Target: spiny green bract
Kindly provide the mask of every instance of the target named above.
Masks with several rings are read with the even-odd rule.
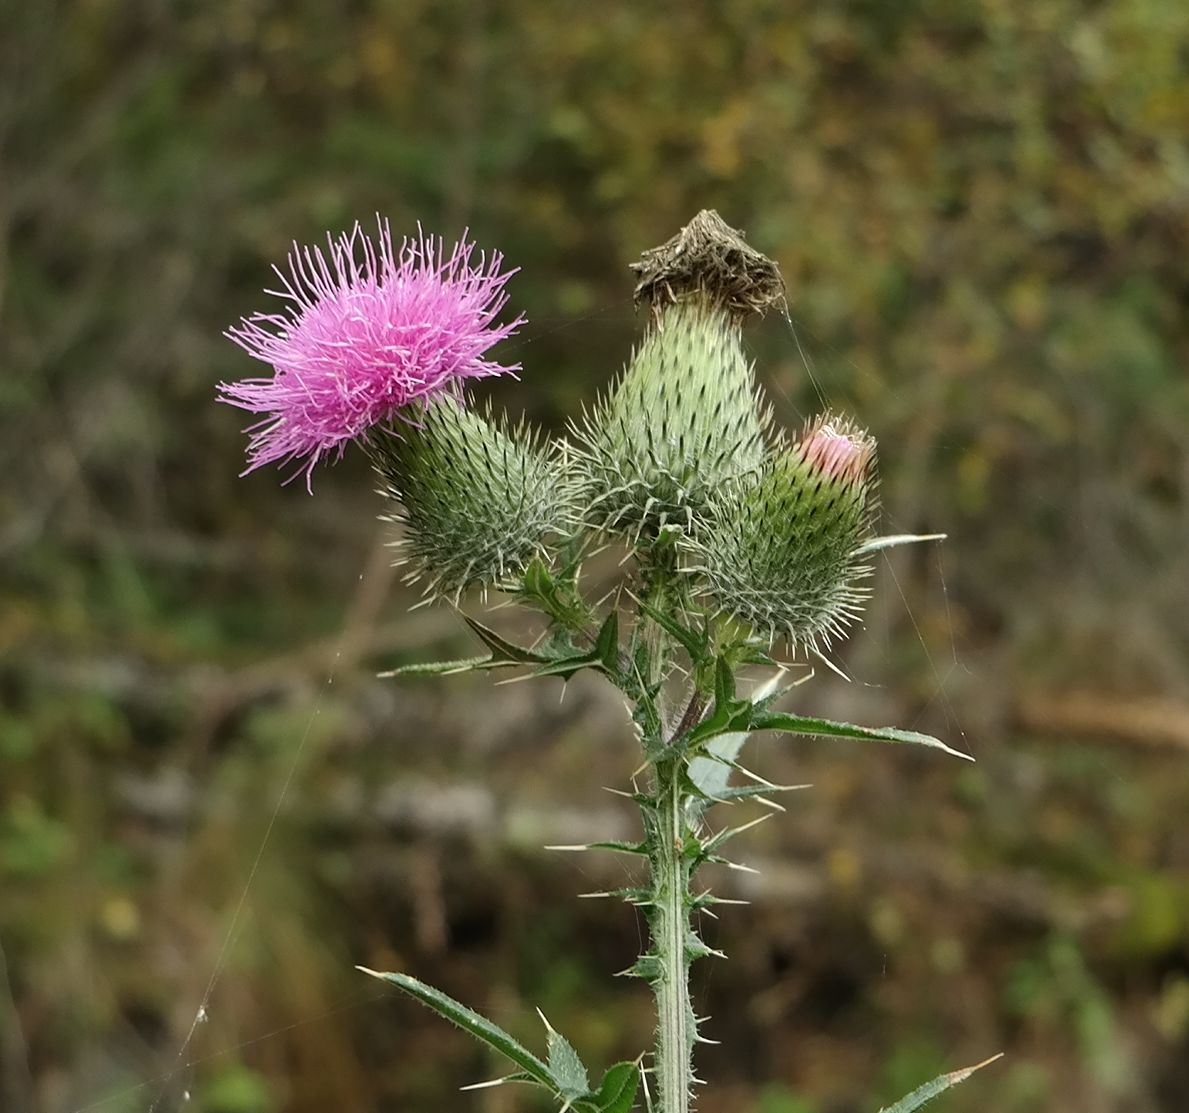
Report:
[[[759,467],[765,451],[764,434],[769,418],[759,403],[752,370],[743,354],[738,321],[698,295],[664,308],[610,394],[574,433],[578,445],[576,463],[583,481],[583,496],[591,526],[647,540],[667,523],[687,525],[721,483]]]
[[[544,449],[527,429],[475,413],[451,397],[431,402],[416,425],[405,425],[371,448],[373,463],[384,482],[380,492],[401,504],[388,519],[405,525],[404,546],[410,567],[409,580],[425,580],[426,593],[456,597],[470,585],[492,586],[522,571],[534,556],[546,554],[550,538],[571,533],[576,519],[572,502],[573,486],[557,453]]]
[[[874,441],[841,423],[842,433],[823,419],[796,446],[767,462],[758,476],[730,483],[715,493],[692,534],[682,542],[691,561],[687,571],[700,575],[703,588],[722,608],[772,638],[783,635],[793,648],[816,649],[840,634],[857,617],[868,592],[857,582],[871,572],[856,551],[870,534],[875,505],[873,476]],[[827,450],[847,438],[853,451],[842,461]]]

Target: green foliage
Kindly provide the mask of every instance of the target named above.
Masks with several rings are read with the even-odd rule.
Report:
[[[543,1061],[501,1028],[459,1002],[412,977],[398,973],[379,973],[360,967],[363,972],[398,987],[510,1060],[520,1069],[501,1081],[531,1083],[545,1088],[560,1102],[562,1110],[574,1109],[586,1113],[625,1113],[632,1108],[640,1079],[638,1064],[618,1063],[608,1069],[597,1089],[591,1090],[587,1072],[572,1045],[541,1016],[546,1027],[548,1061]]]
[[[365,973],[396,986],[416,998],[439,1014],[512,1061],[528,1079],[552,1089],[561,1096],[564,1092],[564,1085],[554,1075],[549,1065],[525,1048],[513,1037],[496,1025],[450,997],[410,976],[400,973],[381,973],[360,967]]]
[[[271,1086],[264,1076],[241,1065],[236,1065],[220,1071],[204,1089],[199,1107],[200,1113],[274,1113],[279,1107]]]
[[[944,1074],[921,1086],[891,1106],[883,1108],[880,1113],[912,1113],[947,1090],[970,1077],[973,1073],[995,1061],[1002,1056],[997,1055],[978,1064]]]
[[[1120,1032],[1120,1024],[1105,988],[1088,967],[1074,940],[1063,935],[1047,940],[1029,957],[1020,961],[1009,973],[1005,990],[1005,1002],[1016,1014],[1043,1026],[1069,1031],[1081,1044],[1088,1062],[1092,1064],[1096,1083],[1103,1091],[1118,1095],[1126,1095],[1135,1066]]]
[[[549,1024],[542,1013],[542,1021],[546,1024],[547,1034],[548,1068],[551,1076],[560,1093],[568,1102],[589,1093],[589,1078],[586,1069],[572,1045]]]
[[[972,756],[953,749],[934,737],[918,732],[889,727],[869,728],[817,718],[780,713],[759,713],[748,724],[748,731],[770,730],[787,733],[836,737],[895,743],[905,743],[939,749],[951,755],[973,761]]]
[[[603,1078],[598,1091],[593,1095],[592,1106],[600,1113],[627,1113],[635,1107],[635,1101],[640,1082],[640,1072],[638,1064],[625,1062],[616,1064],[607,1070]]]
[[[0,817],[0,877],[7,877],[9,884],[37,879],[52,872],[68,860],[75,851],[75,840],[68,825],[42,812],[35,800],[18,797]]]

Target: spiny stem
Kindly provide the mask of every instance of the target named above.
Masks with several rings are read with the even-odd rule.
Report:
[[[654,906],[652,919],[653,943],[659,968],[654,984],[658,1015],[658,1037],[656,1057],[660,1094],[660,1113],[688,1113],[692,1080],[692,1050],[696,1024],[689,996],[687,941],[688,928],[689,864],[685,851],[687,834],[680,761],[659,763],[656,772],[655,816],[650,831],[655,845],[652,853]]]
[[[652,794],[641,800],[647,850],[651,869],[651,885],[647,910],[652,945],[645,966],[656,998],[658,1022],[655,1068],[659,1084],[659,1113],[689,1113],[693,1080],[692,1051],[696,1033],[696,1019],[690,1001],[688,974],[693,955],[689,927],[691,855],[687,854],[689,829],[686,807],[685,761],[680,756],[653,757]],[[640,700],[652,702],[652,714],[644,717],[656,725],[657,737],[644,739],[646,753],[664,753],[667,732],[662,687],[669,670],[671,648],[664,629],[643,611],[637,614],[636,636],[642,643],[646,681]],[[673,610],[676,573],[675,554],[664,546],[653,550],[643,576],[645,583],[644,597],[655,610]],[[694,712],[697,696],[685,713]]]

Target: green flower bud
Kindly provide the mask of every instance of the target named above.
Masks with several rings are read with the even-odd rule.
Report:
[[[456,598],[466,587],[498,585],[519,574],[535,555],[545,555],[550,538],[573,532],[575,517],[571,504],[573,487],[555,453],[545,449],[528,429],[473,412],[453,397],[443,397],[430,402],[415,423],[404,424],[370,448],[374,466],[383,481],[381,493],[401,504],[387,519],[405,526],[404,545],[410,581],[425,580],[426,593]]]
[[[723,609],[773,638],[782,634],[794,648],[816,649],[838,635],[857,617],[868,592],[857,582],[870,573],[858,549],[870,535],[875,506],[874,477],[875,441],[846,421],[826,416],[810,425],[798,444],[765,464],[759,475],[729,484],[716,493],[692,536],[684,542],[693,564],[686,570],[702,575],[705,589]]]
[[[688,524],[693,514],[705,510],[710,495],[724,482],[758,468],[763,458],[768,417],[760,405],[751,367],[742,351],[739,318],[705,297],[694,294],[660,309],[646,336],[611,393],[574,433],[578,443],[577,462],[593,527],[649,538],[667,523]]]

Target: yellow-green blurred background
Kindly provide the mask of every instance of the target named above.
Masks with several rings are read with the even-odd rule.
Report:
[[[762,878],[707,877],[752,906],[728,909],[706,934],[732,957],[694,972],[716,1047],[701,1048],[702,1113],[872,1112],[935,1073],[1005,1050],[1006,1058],[942,1100],[953,1113],[1141,1113],[1189,1110],[1189,9],[1181,0],[758,0],[576,3],[545,0],[8,0],[0,8],[0,771],[0,1104],[6,1113],[283,1113],[541,1109],[518,1091],[455,1092],[502,1070],[458,1032],[352,970],[355,963],[414,972],[538,1040],[537,1004],[596,1066],[637,1054],[652,1038],[647,988],[612,976],[635,957],[643,924],[618,903],[574,899],[622,878],[618,862],[544,854],[542,844],[633,832],[631,806],[602,790],[626,785],[637,758],[621,706],[595,683],[496,686],[489,676],[397,684],[374,673],[399,662],[475,652],[450,612],[420,609],[387,566],[380,501],[359,455],[317,475],[314,497],[266,472],[242,479],[244,415],[213,403],[216,382],[257,372],[220,331],[269,301],[260,291],[289,247],[383,212],[397,231],[472,232],[522,269],[509,293],[531,322],[501,353],[525,366],[498,401],[556,430],[621,366],[636,333],[627,263],[710,206],[783,266],[793,323],[770,317],[747,335],[782,422],[794,426],[827,402],[862,419],[880,438],[886,529],[949,531],[945,546],[902,551],[881,566],[867,626],[841,654],[855,682],[818,676],[799,691],[799,709],[930,730],[978,755],[977,766],[849,744],[761,740],[749,759],[767,778],[815,784],[738,848]]]

